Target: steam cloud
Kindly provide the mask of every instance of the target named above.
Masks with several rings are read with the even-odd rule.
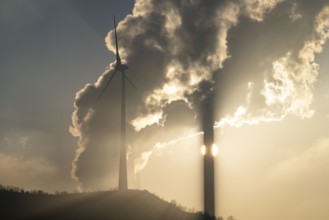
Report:
[[[264,98],[265,102],[265,107],[257,109],[256,114],[254,114],[249,111],[252,105],[253,83],[249,81],[248,88],[248,94],[246,98],[246,105],[240,105],[232,116],[228,116],[215,123],[215,127],[227,125],[239,127],[245,124],[257,124],[261,122],[268,122],[281,120],[288,115],[294,115],[303,118],[311,118],[315,112],[310,108],[313,101],[313,95],[312,91],[318,75],[319,66],[315,61],[316,54],[321,53],[324,45],[329,37],[329,7],[327,6],[316,16],[314,24],[314,33],[304,43],[302,48],[297,51],[289,51],[283,56],[276,60],[272,64],[272,68],[268,74],[265,74],[265,78],[263,83],[263,87],[260,93]]]
[[[132,139],[128,141],[134,150],[130,155],[137,156],[135,171],[140,171],[145,167],[149,158],[153,153],[179,141],[200,134],[196,121],[200,101],[216,88],[222,94],[231,91],[228,85],[244,84],[247,88],[247,95],[243,105],[239,99],[237,109],[223,118],[215,112],[215,127],[227,125],[236,126],[282,120],[286,115],[291,114],[304,118],[313,116],[311,105],[313,100],[312,91],[318,72],[318,66],[314,60],[315,54],[320,53],[328,37],[328,7],[321,10],[323,3],[316,4],[313,8],[312,13],[305,17],[301,12],[303,7],[309,7],[307,1],[260,0],[221,1],[215,0],[189,0],[176,1],[136,0],[132,15],[128,15],[118,26],[120,56],[127,62],[129,68],[127,72],[138,87],[137,92],[127,88],[127,94],[131,94],[127,103],[127,117],[132,126],[128,128]],[[76,94],[70,132],[80,140],[72,166],[72,177],[79,182],[81,189],[106,188],[116,185],[118,149],[119,106],[120,98],[116,94],[120,83],[116,83],[115,79],[101,101],[96,100],[113,70],[114,62],[95,84],[88,84]],[[256,45],[253,36],[246,36],[246,28],[254,28],[263,32],[267,22],[278,23],[282,17],[276,16],[274,9],[285,13],[286,27],[293,29],[287,34],[287,40],[275,43],[281,45],[275,54],[269,47],[264,50],[249,47],[248,42],[252,45]],[[111,30],[105,40],[108,48],[114,52],[115,48],[113,32]],[[235,108],[233,103],[225,104],[226,100],[220,96],[220,105],[224,105],[221,114],[226,110],[230,112]],[[248,65],[249,71],[258,74],[252,75],[242,69],[244,65]],[[264,36],[265,40],[274,41],[277,36]],[[244,63],[246,51],[253,55],[246,55],[251,59]],[[259,66],[259,60],[268,60],[265,64]],[[315,19],[314,29],[308,22]]]

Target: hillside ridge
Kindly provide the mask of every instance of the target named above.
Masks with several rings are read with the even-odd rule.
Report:
[[[7,191],[0,191],[0,219],[13,220],[73,220],[119,220],[123,219],[148,220],[156,219],[163,220],[167,219],[188,220],[200,220],[205,218],[201,213],[191,213],[184,211],[176,205],[168,202],[145,190],[129,190],[124,192],[116,191],[93,192],[87,193],[48,194],[38,193],[15,192]]]

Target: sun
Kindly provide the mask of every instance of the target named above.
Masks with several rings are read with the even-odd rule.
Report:
[[[218,153],[218,148],[216,144],[212,144],[211,148],[211,152],[212,156],[216,156]],[[204,155],[202,156],[206,155],[207,151],[207,147],[206,149],[205,145],[203,145],[200,150],[202,155]]]

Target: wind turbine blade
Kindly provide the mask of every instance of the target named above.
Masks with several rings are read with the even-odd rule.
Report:
[[[115,69],[115,71],[111,76],[108,81],[106,85],[100,94],[98,98],[99,99],[100,99],[108,86],[116,74],[117,72]]]
[[[132,82],[126,74],[125,76],[126,80],[136,89],[136,87]]]
[[[116,24],[115,16],[114,15],[114,20],[115,34],[116,51],[116,59],[117,65],[121,65],[121,60],[119,55],[118,46],[118,41],[117,37]]]

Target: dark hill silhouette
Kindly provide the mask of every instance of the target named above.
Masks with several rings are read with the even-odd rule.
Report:
[[[189,213],[184,211],[172,203],[169,203],[146,191],[132,190],[122,192],[114,191],[87,193],[59,194],[55,195],[49,194],[45,194],[39,191],[32,193],[13,191],[5,191],[0,191],[0,219],[5,220],[19,219],[20,220],[106,220],[140,220],[169,220],[173,219],[182,220],[193,220],[208,219],[200,213]]]

